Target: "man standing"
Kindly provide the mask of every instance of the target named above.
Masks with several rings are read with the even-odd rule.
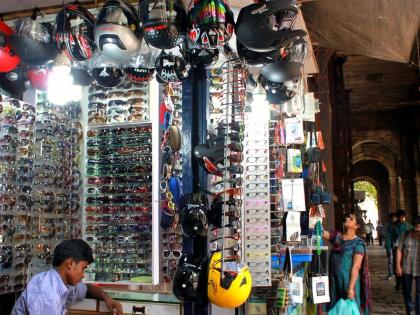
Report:
[[[383,230],[383,226],[381,222],[382,221],[377,221],[377,225],[376,229],[377,233],[377,237],[379,245],[380,246],[384,245],[383,244],[383,236],[384,232]]]
[[[394,277],[395,264],[395,260],[393,252],[393,245],[396,239],[396,232],[397,222],[398,218],[397,217],[396,212],[391,212],[389,215],[389,220],[384,228],[385,234],[385,247],[388,260],[388,272],[387,279],[390,280]]]
[[[396,274],[397,276],[402,277],[402,287],[404,300],[406,308],[406,314],[411,315],[413,311],[414,307],[411,294],[412,290],[412,284],[414,279],[416,289],[415,296],[415,314],[420,315],[420,216],[417,216],[414,221],[414,230],[405,232],[397,241],[397,251]]]
[[[405,210],[399,209],[397,213],[398,220],[396,226],[396,235],[394,247],[394,259],[396,262],[397,248],[397,240],[399,239],[404,235],[406,231],[412,230],[413,226],[408,222],[406,222],[406,214]],[[402,277],[397,275],[396,275],[396,285],[395,290],[398,291],[400,290],[402,282]]]
[[[366,242],[368,247],[372,242],[372,246],[373,244],[373,239],[372,234],[375,229],[374,228],[373,223],[372,225],[371,220],[369,220],[369,222],[365,225],[366,237]]]

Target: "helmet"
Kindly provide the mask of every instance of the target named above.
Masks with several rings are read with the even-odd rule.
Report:
[[[5,73],[0,73],[0,90],[11,96],[15,98],[20,98],[23,93],[29,86],[29,82],[26,77],[25,69],[19,66],[9,72]]]
[[[12,70],[17,67],[20,62],[20,58],[11,51],[10,42],[9,36],[13,33],[10,27],[0,19],[0,72],[8,72]]]
[[[194,67],[208,67],[213,65],[217,62],[219,55],[219,50],[215,49],[202,49],[194,48],[188,50],[188,58],[191,63]]]
[[[95,23],[95,17],[85,8],[77,2],[70,2],[64,6],[64,8],[56,15],[56,26],[57,30],[56,35],[56,43],[59,50],[64,46],[70,60],[75,61],[82,61],[91,58],[94,48],[94,37],[93,35]]]
[[[180,214],[180,218],[181,226],[183,233],[186,237],[192,238],[198,236],[206,237],[207,233],[208,225],[208,220],[207,215],[208,209],[204,205],[200,204],[188,204],[183,208],[181,209]]]
[[[277,61],[285,60],[286,61],[294,61],[298,62],[303,63],[307,52],[307,43],[301,36],[307,35],[303,30],[301,35],[296,36],[294,41],[290,42],[288,46],[279,48],[271,51],[265,52],[259,52],[251,50],[247,48],[237,39],[237,51],[239,56],[247,62],[247,64],[254,66],[261,66]]]
[[[187,15],[182,0],[140,0],[138,8],[142,24],[143,36],[147,43],[154,47],[161,49],[169,49],[176,46],[182,42],[182,34],[186,33]]]
[[[25,63],[38,66],[53,60],[56,56],[58,52],[52,38],[53,26],[49,23],[40,23],[36,21],[36,14],[33,14],[34,19],[30,18],[17,20],[16,25],[16,34],[12,34],[10,37],[10,41],[12,49],[20,58]]]
[[[235,267],[229,268],[233,271],[226,270],[222,273],[221,266],[222,268],[222,259],[221,252],[220,251],[212,253],[208,268],[208,284],[207,288],[208,298],[210,302],[220,307],[227,308],[236,308],[243,304],[248,298],[250,294],[252,285],[252,278],[248,267],[246,264],[233,261],[229,261],[229,265],[234,263]]]
[[[203,293],[205,288],[205,284],[203,280],[203,269],[200,263],[194,260],[191,255],[184,254],[180,259],[178,266],[173,279],[173,292],[176,297],[180,300],[184,302],[197,302],[203,297]]]
[[[119,61],[122,58],[128,59],[129,58],[140,49],[141,44],[138,27],[139,23],[136,10],[127,0],[108,0],[99,12],[95,29],[95,43],[99,50],[109,57]]]
[[[298,9],[293,0],[281,0],[273,1],[266,0],[246,6],[240,10],[237,21],[235,31],[237,38],[245,47],[254,51],[264,52],[268,52],[286,45],[289,41],[294,39],[296,35],[301,33],[301,30],[292,30],[296,17],[298,13]]]
[[[39,90],[47,90],[48,86],[48,81],[49,75],[51,71],[49,68],[45,67],[39,67],[41,68],[36,68],[30,69],[27,73],[27,75],[32,87]]]
[[[152,79],[155,71],[155,69],[149,69],[141,67],[136,67],[138,68],[132,67],[127,67],[129,68],[125,68],[125,72],[129,80],[135,83],[148,82]]]
[[[93,80],[92,76],[89,72],[86,64],[82,62],[73,62],[73,64],[71,70],[71,74],[73,78],[73,81],[74,85],[87,86],[91,85]]]
[[[264,66],[261,70],[261,74],[258,79],[261,84],[267,92],[267,100],[273,104],[279,104],[287,101],[293,98],[296,94],[299,86],[300,72],[302,64],[295,62],[276,62]]]
[[[92,76],[95,83],[103,87],[108,88],[116,87],[116,86],[120,85],[124,77],[123,73],[120,69],[113,67],[103,67],[99,68],[94,68],[92,71]]]
[[[225,2],[224,0],[194,0],[193,6],[188,14],[190,27],[189,30],[189,38],[201,48],[217,48],[223,46],[231,37],[234,27],[234,18],[233,13]]]
[[[171,53],[167,54],[163,50],[162,53],[157,57],[155,65],[157,74],[157,78],[163,83],[168,82],[178,82],[184,79],[188,76],[188,72],[190,68],[189,64],[186,62],[182,56],[176,56]]]

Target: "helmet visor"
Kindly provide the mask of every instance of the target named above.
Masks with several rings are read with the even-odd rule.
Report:
[[[178,8],[174,0],[153,0],[148,2],[148,6],[147,10],[142,11],[142,20],[148,23],[153,23],[172,22],[177,21],[177,16],[179,15]]]
[[[29,19],[21,19],[16,22],[16,34],[23,37],[28,37],[40,42],[48,44],[51,43],[51,35],[47,27],[41,23],[34,20],[27,18]]]
[[[100,23],[109,23],[116,24],[124,26],[128,26],[131,24],[126,15],[124,11],[119,7],[106,7],[101,10],[101,15],[102,16],[98,17],[98,21],[100,21]]]

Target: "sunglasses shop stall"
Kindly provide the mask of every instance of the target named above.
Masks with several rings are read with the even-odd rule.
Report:
[[[179,0],[140,0],[137,4],[124,0],[110,0],[98,5],[73,2],[62,5],[55,14],[46,15],[36,7],[30,17],[0,22],[0,34],[4,44],[0,49],[0,86],[2,98],[0,105],[0,297],[17,297],[34,274],[50,269],[55,246],[65,239],[82,238],[93,248],[94,260],[87,268],[84,281],[97,284],[122,303],[126,314],[299,314],[316,313],[328,299],[328,274],[325,251],[321,238],[321,221],[326,215],[323,206],[332,202],[326,183],[326,166],[322,159],[324,144],[314,118],[320,106],[307,86],[307,76],[316,72],[316,63],[298,4],[294,0],[262,1],[241,7],[231,7],[223,0],[194,0],[188,5]],[[87,299],[70,307],[69,314],[93,314],[106,311],[105,304]]]

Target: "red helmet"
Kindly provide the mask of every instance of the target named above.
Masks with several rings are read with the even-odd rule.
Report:
[[[7,72],[11,71],[17,67],[20,62],[20,58],[12,52],[10,45],[9,37],[13,32],[11,28],[0,19],[0,72]]]
[[[47,90],[48,86],[48,80],[51,70],[46,67],[41,67],[43,68],[34,68],[29,70],[27,74],[32,87],[39,90]]]

